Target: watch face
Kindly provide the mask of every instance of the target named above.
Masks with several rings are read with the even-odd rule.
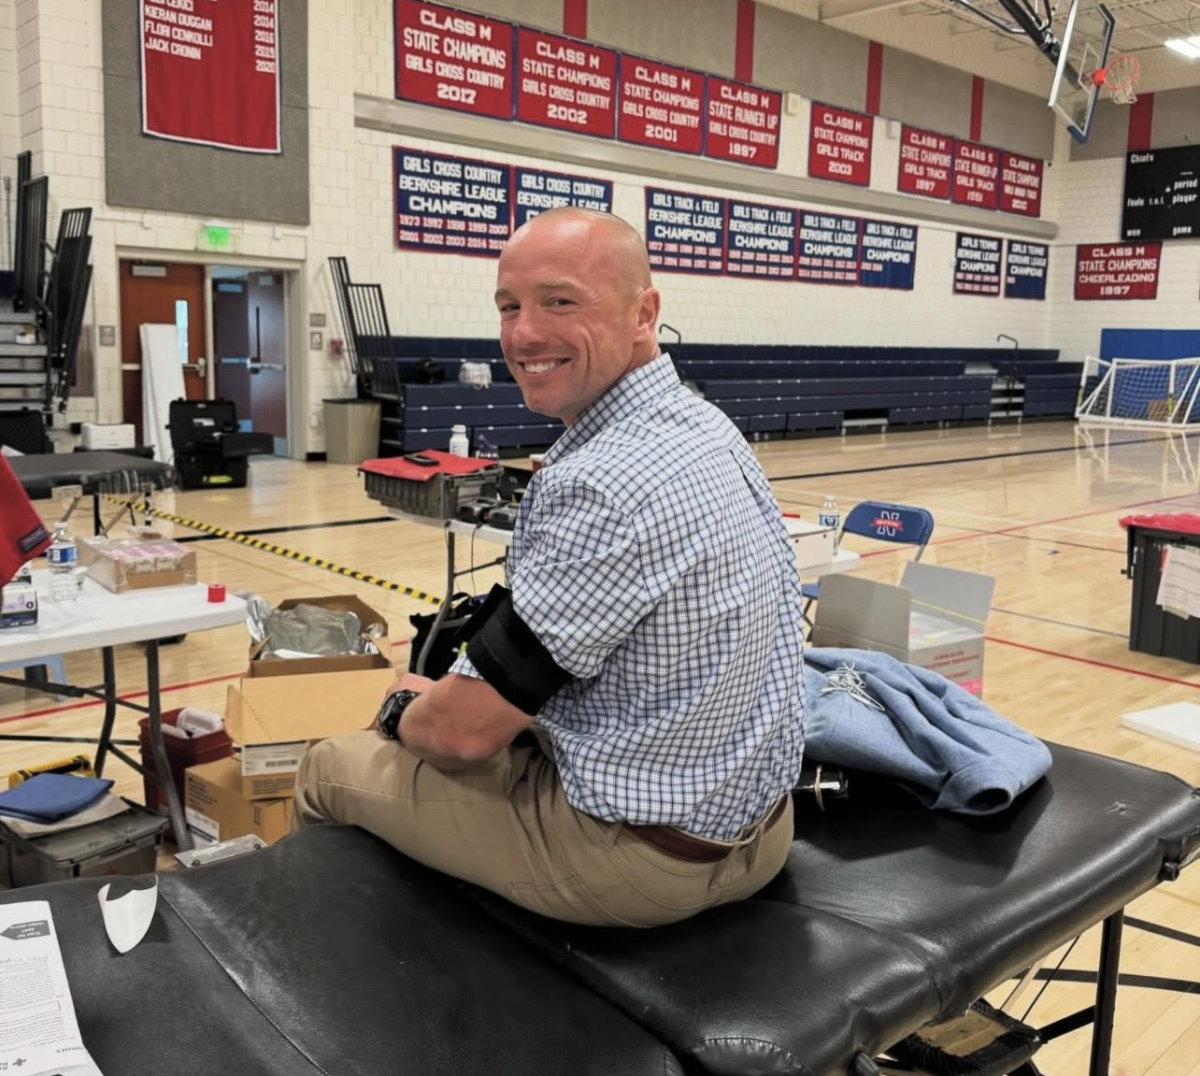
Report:
[[[398,726],[404,711],[411,701],[417,697],[418,693],[410,690],[401,690],[390,695],[386,698],[380,709],[378,717],[378,725],[381,731],[389,738],[398,739]]]

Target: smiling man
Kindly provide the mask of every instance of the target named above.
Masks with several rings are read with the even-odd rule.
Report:
[[[361,825],[424,864],[481,885],[541,914],[587,924],[654,926],[750,895],[778,873],[792,840],[790,791],[799,774],[804,737],[801,596],[791,547],[769,485],[739,432],[721,412],[686,390],[655,338],[660,301],[639,234],[617,217],[572,208],[542,213],[512,235],[499,260],[496,298],[504,357],[530,408],[568,424],[521,502],[507,568],[508,588],[495,591],[463,655],[438,683],[405,675],[388,695],[373,731],[327,740],[308,752],[296,784],[296,825],[335,821]]]

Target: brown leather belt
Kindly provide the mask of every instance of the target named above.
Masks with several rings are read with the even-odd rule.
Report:
[[[666,853],[680,859],[696,862],[715,862],[724,858],[733,850],[733,846],[695,836],[676,828],[663,825],[633,825],[626,823],[625,828],[636,837]],[[780,819],[790,796],[786,795],[780,799],[762,827],[763,834]]]

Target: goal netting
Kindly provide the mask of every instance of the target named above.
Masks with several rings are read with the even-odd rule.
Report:
[[[1081,380],[1080,401],[1076,409],[1076,417],[1080,422],[1150,429],[1200,429],[1200,357],[1169,360],[1152,360],[1116,358],[1104,360],[1089,356],[1085,360]]]

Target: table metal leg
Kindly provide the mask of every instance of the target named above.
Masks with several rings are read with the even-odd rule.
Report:
[[[105,698],[105,714],[97,748],[94,770],[97,777],[102,775],[105,762],[110,745],[117,707],[114,647],[103,647],[102,652],[103,686]]]
[[[453,603],[454,587],[456,575],[455,555],[456,551],[456,536],[452,531],[446,530],[447,550],[447,576],[444,600],[419,654],[413,671],[418,675],[425,675],[425,665],[437,634]]]
[[[162,734],[158,640],[151,640],[145,644],[146,655],[150,738],[155,762],[155,768],[167,799],[169,815],[174,832],[176,846],[181,851],[191,850],[193,845],[185,820],[175,783],[169,765]]]
[[[1103,920],[1095,1012],[1096,1016],[1089,1067],[1089,1076],[1106,1076],[1109,1072],[1116,1003],[1122,931],[1124,912],[1122,908]]]

